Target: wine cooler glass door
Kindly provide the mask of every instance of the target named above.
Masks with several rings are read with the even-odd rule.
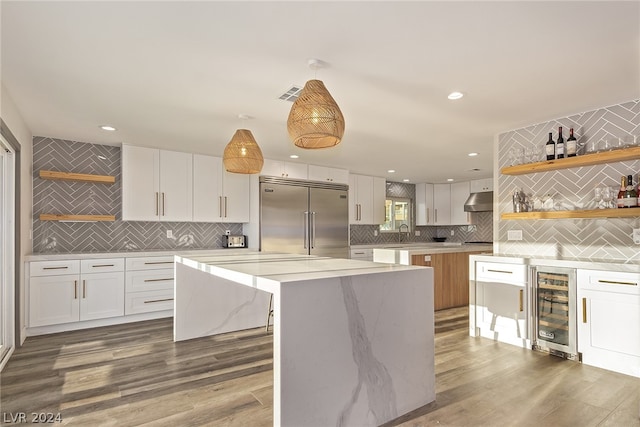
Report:
[[[537,333],[536,339],[540,347],[556,350],[572,354],[576,353],[575,308],[575,270],[537,267],[535,276],[536,282],[536,310],[537,314],[536,325]]]

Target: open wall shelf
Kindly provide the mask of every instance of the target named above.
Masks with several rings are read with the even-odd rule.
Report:
[[[606,209],[584,210],[556,211],[539,211],[531,212],[505,213],[501,214],[501,219],[505,220],[522,219],[526,220],[539,219],[586,219],[609,218],[624,218],[640,216],[640,208],[624,208],[620,209]]]
[[[111,184],[115,183],[115,176],[103,175],[85,174],[66,172],[44,170],[40,170],[39,174],[40,178],[50,180],[76,181],[77,182],[89,182],[96,183]]]
[[[115,221],[115,215],[80,215],[60,214],[62,215],[54,214],[40,214],[39,219],[42,221],[85,221],[89,222],[100,221]]]

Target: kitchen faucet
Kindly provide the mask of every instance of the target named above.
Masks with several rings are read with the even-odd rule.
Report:
[[[405,227],[406,229],[406,230],[405,234],[408,239],[409,235],[409,226],[406,224],[401,224],[398,229],[398,240],[400,243],[403,239],[402,238],[402,228]]]

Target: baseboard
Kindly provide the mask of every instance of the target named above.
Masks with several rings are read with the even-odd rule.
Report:
[[[2,359],[1,361],[0,359],[0,371],[1,373],[3,369],[9,360],[14,351],[14,347],[13,347],[9,349],[9,350]]]

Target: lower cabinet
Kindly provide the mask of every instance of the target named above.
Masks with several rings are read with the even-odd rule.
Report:
[[[127,258],[126,275],[125,314],[127,315],[169,310],[173,310],[174,294],[174,256],[163,256],[161,257],[143,257]]]
[[[578,269],[577,274],[578,322],[578,352],[582,354],[582,363],[640,378],[640,273],[620,273],[608,271],[584,270]]]
[[[74,260],[33,262],[30,269],[29,292],[29,327],[54,325],[58,324],[120,316],[124,315],[124,259],[114,259]],[[71,272],[78,272],[75,274],[65,274]]]
[[[373,261],[373,249],[369,248],[366,248],[362,249],[350,249],[350,259],[355,259],[369,261]]]

